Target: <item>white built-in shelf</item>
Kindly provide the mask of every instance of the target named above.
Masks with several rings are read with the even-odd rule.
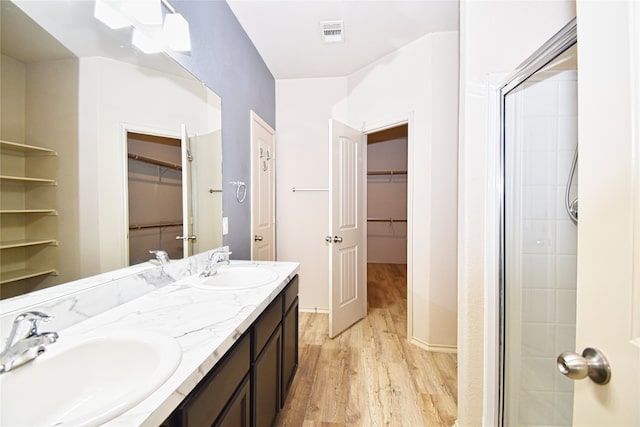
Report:
[[[40,154],[53,155],[58,155],[54,150],[47,148],[25,144],[18,143],[0,140],[0,148],[6,150],[16,151],[24,153]]]
[[[53,245],[57,245],[57,239],[24,239],[18,240],[6,241],[0,242],[0,249],[8,249],[26,247],[32,246]]]
[[[0,214],[35,214],[54,215],[58,215],[57,210],[53,209],[0,209]]]
[[[47,184],[56,185],[57,181],[54,179],[39,178],[14,176],[0,175],[0,180],[8,182],[22,183],[43,184]]]
[[[36,277],[50,275],[58,275],[58,271],[55,269],[45,269],[41,270],[35,269],[21,269],[19,270],[5,271],[3,270],[0,274],[0,284],[3,284],[31,278]]]

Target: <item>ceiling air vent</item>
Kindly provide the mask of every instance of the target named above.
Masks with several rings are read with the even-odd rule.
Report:
[[[326,43],[340,43],[344,41],[344,28],[343,21],[321,21],[320,24],[323,38]]]

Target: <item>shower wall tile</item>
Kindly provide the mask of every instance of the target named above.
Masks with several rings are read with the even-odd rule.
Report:
[[[577,239],[577,229],[574,223],[568,218],[564,220],[558,220],[556,223],[556,250],[558,254],[570,255],[577,253],[576,245]]]
[[[539,220],[525,220],[522,225],[523,229],[522,230],[522,252],[526,254],[550,254],[555,252],[555,224],[553,221]]]
[[[538,152],[548,152],[554,150],[557,144],[558,130],[558,118],[551,116],[542,115],[538,116],[527,116],[527,120],[522,126],[523,153]]]
[[[547,426],[553,424],[554,410],[554,393],[546,392],[540,392],[522,391],[520,395],[519,425],[524,426]]]
[[[565,425],[571,425],[573,418],[573,392],[556,392],[554,397],[555,403],[554,409],[553,424],[556,425],[562,426]]]
[[[556,83],[539,83],[527,87],[527,88],[523,93],[525,96],[526,102],[523,106],[524,113],[528,116],[537,116],[541,115],[556,116],[558,113],[558,87]]]
[[[522,260],[522,284],[523,288],[553,288],[556,282],[556,259],[553,255],[541,254],[524,254]]]
[[[562,324],[575,325],[576,317],[576,290],[556,290],[556,322]]]
[[[522,356],[527,357],[556,357],[556,330],[555,325],[542,323],[523,323],[522,328]]]
[[[523,165],[523,185],[555,185],[557,174],[556,165],[557,161],[555,153],[546,151],[542,152],[532,152],[526,153],[526,160]]]
[[[554,378],[556,374],[556,357],[540,358],[536,358],[522,357],[521,378],[521,389],[527,391],[554,392]]]
[[[567,255],[559,255],[555,258],[556,274],[555,278],[556,288],[561,289],[576,289],[577,267],[577,258],[576,254],[569,254]]]
[[[522,289],[522,323],[537,322],[544,323],[553,322],[555,315],[555,311],[556,291],[552,289]]]
[[[554,216],[556,211],[557,197],[555,192],[550,192],[547,186],[527,186],[522,189],[523,193],[523,219],[532,219],[543,220]]]

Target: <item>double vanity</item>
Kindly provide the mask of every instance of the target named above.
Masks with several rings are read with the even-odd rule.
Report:
[[[54,319],[38,323],[39,333],[56,332],[59,336],[34,360],[0,375],[0,425],[36,425],[189,426],[215,425],[226,426],[270,426],[284,402],[297,366],[298,342],[298,263],[232,261],[207,278],[199,276],[207,264],[207,253],[174,261],[163,267],[151,262],[0,302],[0,331],[3,350],[17,314],[42,311]]]

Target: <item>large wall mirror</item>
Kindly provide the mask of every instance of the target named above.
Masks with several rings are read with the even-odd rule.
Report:
[[[5,298],[109,271],[147,260],[149,249],[165,249],[174,259],[222,245],[222,201],[221,98],[165,54],[146,55],[131,46],[131,29],[112,30],[93,17],[94,1],[1,1],[2,34],[1,91],[2,188],[0,237],[2,277],[0,296]]]

